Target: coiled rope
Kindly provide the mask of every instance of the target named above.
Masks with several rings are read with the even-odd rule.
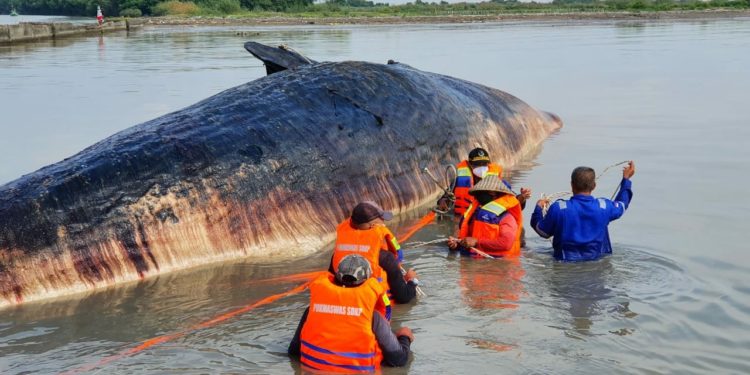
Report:
[[[542,193],[539,199],[546,201],[542,208],[542,213],[545,217],[551,204],[551,203],[558,199],[564,198],[572,195],[572,192],[566,191],[561,191],[551,194],[546,194]],[[623,165],[629,163],[627,159],[626,161],[619,162],[611,165],[603,169],[601,173],[597,175],[596,180],[597,181],[610,170],[615,167]],[[618,184],[610,200],[614,200],[619,190],[620,185]]]
[[[443,215],[448,214],[453,209],[456,198],[453,192],[457,175],[457,171],[455,166],[448,164],[445,169],[445,180],[443,185],[426,166],[423,170],[440,189],[445,193],[445,197],[448,197],[449,204],[446,210],[441,210],[437,207],[433,208],[433,212]]]

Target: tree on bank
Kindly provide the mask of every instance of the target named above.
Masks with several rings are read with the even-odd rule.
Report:
[[[138,10],[144,15],[152,15],[154,10],[158,8],[159,4],[170,2],[179,3],[178,1],[169,0],[0,0],[0,12],[7,13],[13,8],[22,14],[81,16],[95,16],[97,7],[100,6],[105,16],[118,16],[122,10]],[[238,13],[244,10],[261,10],[282,12],[292,10],[302,10],[312,5],[314,0],[194,0],[181,2],[182,4],[191,5],[203,13],[227,14]]]
[[[114,16],[119,14],[120,6],[119,7],[120,0],[0,0],[0,11],[5,12],[6,9],[15,8],[20,14],[51,15],[82,16],[89,16],[94,17],[96,14],[97,5],[101,6],[103,12],[105,16]]]

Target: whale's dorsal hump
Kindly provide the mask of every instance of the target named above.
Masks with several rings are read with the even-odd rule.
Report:
[[[255,42],[248,42],[244,44],[244,48],[254,56],[264,62],[266,69],[268,75],[285,70],[295,68],[304,65],[314,64],[316,61],[311,60],[295,51],[290,47],[283,45],[276,48]]]

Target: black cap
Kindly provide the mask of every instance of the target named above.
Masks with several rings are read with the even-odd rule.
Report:
[[[373,201],[365,201],[358,204],[353,210],[351,216],[352,222],[355,224],[362,224],[367,223],[377,218],[380,218],[386,221],[392,219],[393,216],[391,212],[385,211]]]
[[[490,160],[489,154],[485,149],[481,148],[476,148],[469,152],[469,157],[468,161],[471,163],[476,162],[480,162],[484,161],[489,162]]]

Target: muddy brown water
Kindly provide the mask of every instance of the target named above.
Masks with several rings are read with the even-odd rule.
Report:
[[[543,145],[535,157],[512,171],[512,184],[548,193],[566,190],[571,169],[582,164],[599,170],[621,160],[636,159],[635,198],[628,213],[610,228],[615,255],[591,264],[562,264],[551,261],[550,243],[531,234],[523,257],[516,262],[477,260],[453,256],[441,246],[412,247],[408,243],[440,239],[452,233],[453,223],[442,219],[405,241],[406,263],[417,268],[427,296],[412,304],[395,307],[394,326],[409,325],[416,335],[410,366],[385,373],[750,373],[750,260],[746,239],[749,146],[750,28],[750,19],[663,22],[607,21],[404,26],[212,27],[147,28],[139,32],[0,47],[0,184],[64,158],[121,129],[183,107],[225,89],[265,75],[263,67],[241,48],[246,40],[289,45],[316,60],[395,60],[423,69],[478,82],[510,92],[538,108],[555,112],[565,120],[565,127]],[[198,330],[92,369],[90,365],[134,347],[147,339],[176,332],[298,285],[298,281],[262,281],[266,279],[325,268],[329,257],[327,249],[311,257],[285,262],[239,262],[208,265],[87,294],[0,311],[0,374],[49,373],[80,369],[93,373],[290,373],[298,368],[284,353],[308,298],[303,294],[287,297],[202,330]],[[600,179],[598,194],[610,197],[618,179],[616,170]],[[395,232],[402,231],[427,211],[427,206],[392,223]]]

